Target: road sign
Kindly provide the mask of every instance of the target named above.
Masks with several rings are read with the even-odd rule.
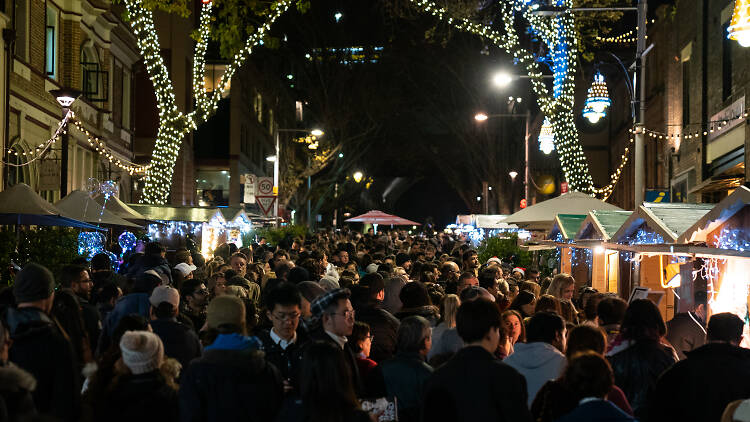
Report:
[[[569,189],[569,186],[567,182],[563,182],[560,184],[560,188],[561,194],[563,194],[568,193]]]
[[[244,195],[243,202],[249,204],[255,204],[255,192],[257,179],[255,175],[251,174],[245,174]]]
[[[256,200],[258,204],[260,209],[265,216],[270,216],[273,212],[273,206],[277,198],[276,196],[256,196]]]
[[[520,207],[521,209],[525,209],[527,206],[527,200],[525,199],[521,199],[520,202]]]
[[[646,190],[645,198],[645,202],[664,203],[669,203],[670,199],[669,190],[667,189],[657,189],[655,190]]]
[[[256,196],[272,196],[273,194],[274,183],[272,177],[257,177],[257,185]]]

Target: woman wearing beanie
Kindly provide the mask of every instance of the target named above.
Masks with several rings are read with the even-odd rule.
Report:
[[[177,386],[174,381],[174,373],[166,366],[163,345],[159,337],[152,332],[144,331],[127,331],[120,340],[121,359],[116,364],[114,376],[93,415],[94,420],[101,420],[129,422],[133,421],[144,422],[163,422],[178,421],[178,401]]]

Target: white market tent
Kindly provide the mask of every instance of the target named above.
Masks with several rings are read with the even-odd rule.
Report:
[[[506,218],[502,223],[511,224],[515,224],[520,227],[532,230],[548,231],[552,227],[556,214],[563,214],[586,215],[593,210],[622,210],[621,208],[580,192],[573,191],[551,199],[547,200],[528,207],[517,212]]]
[[[63,216],[85,222],[95,224],[99,224],[109,226],[116,226],[134,228],[142,228],[142,227],[119,217],[92,199],[88,193],[82,190],[74,190],[59,201],[55,205],[62,213]]]
[[[472,214],[468,215],[457,215],[456,224],[470,225],[482,229],[509,229],[518,228],[517,226],[505,224],[505,219],[509,216],[506,215],[476,214]]]

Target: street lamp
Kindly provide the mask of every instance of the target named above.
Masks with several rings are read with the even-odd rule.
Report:
[[[67,133],[67,120],[61,136],[61,154],[60,158],[61,162],[60,191],[60,199],[67,195],[67,186],[68,182],[67,178],[68,174],[68,159],[69,137]],[[56,98],[62,109],[63,120],[67,115],[71,106],[76,99],[81,96],[81,91],[70,89],[61,88],[48,91]]]
[[[276,162],[276,157],[275,155],[271,155],[266,157],[266,161],[271,162]]]
[[[596,124],[601,118],[605,117],[607,108],[612,104],[608,94],[608,90],[603,76],[598,70],[594,76],[594,80],[591,87],[589,88],[586,100],[584,105],[583,116],[589,120],[592,124]]]
[[[554,130],[552,125],[546,116],[540,131],[540,134],[538,139],[540,146],[539,146],[541,151],[548,155],[554,150]]]
[[[482,112],[478,112],[480,113],[475,114],[474,119],[479,122],[481,122],[486,121],[489,117],[488,115]]]
[[[310,134],[317,137],[320,137],[324,135],[324,133],[321,129],[315,128],[310,131]]]
[[[324,135],[323,129],[315,128],[311,130],[284,128],[278,128],[277,125],[274,136],[275,140],[275,145],[274,176],[274,184],[278,190],[279,188],[279,180],[280,172],[279,168],[280,146],[280,132],[301,133],[308,133],[316,138]],[[311,177],[308,175],[307,186],[308,190],[307,215],[308,224],[312,227],[311,216],[311,204],[309,196],[309,193],[311,189]],[[279,201],[277,200],[274,204],[274,212],[278,226],[278,207]],[[309,149],[314,150],[318,148],[318,143],[316,139],[314,142],[308,145]]]
[[[356,183],[360,183],[363,179],[364,175],[361,171],[357,171],[353,174],[353,178]]]
[[[495,86],[499,88],[504,88],[510,85],[513,80],[513,76],[507,72],[501,71],[494,74],[492,79]]]
[[[509,175],[511,178],[513,182],[518,175],[518,172],[514,171],[510,171],[509,174]]]
[[[736,41],[743,47],[750,47],[750,0],[736,0],[732,18],[728,29],[728,38]]]

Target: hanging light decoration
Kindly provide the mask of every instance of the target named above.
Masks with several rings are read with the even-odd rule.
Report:
[[[736,41],[743,47],[750,47],[750,0],[735,0],[735,6],[731,21],[728,27],[728,38]]]
[[[602,74],[598,70],[594,76],[594,80],[591,87],[589,88],[587,97],[584,105],[583,116],[589,120],[593,124],[597,123],[602,117],[606,116],[606,109],[612,104],[608,94],[608,90]]]
[[[540,131],[539,140],[539,144],[540,150],[546,154],[550,154],[554,149],[554,140],[555,140],[553,127],[548,118],[545,117],[545,119]]]

